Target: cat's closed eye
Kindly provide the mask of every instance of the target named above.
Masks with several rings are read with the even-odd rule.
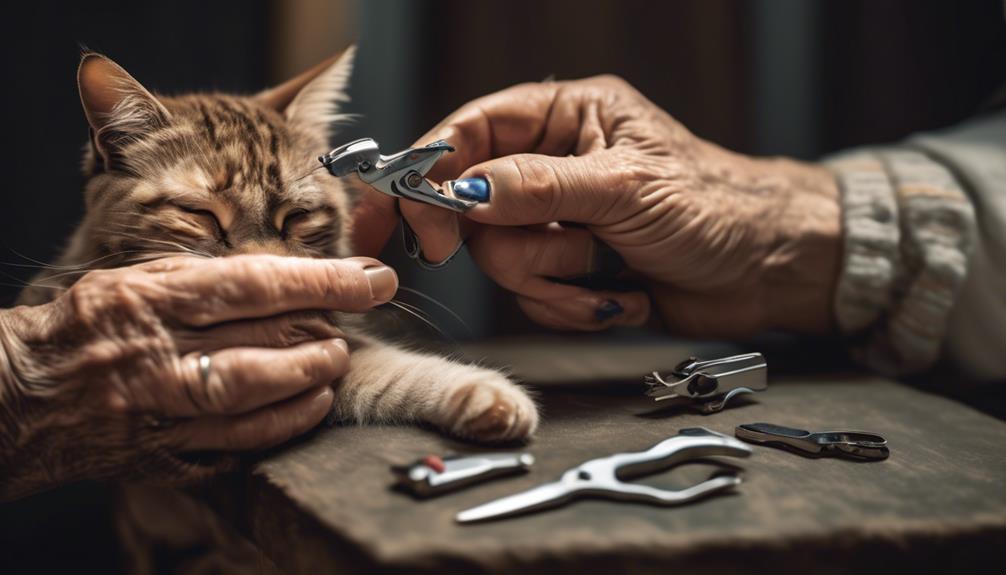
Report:
[[[316,248],[325,248],[334,241],[337,230],[337,225],[333,223],[332,210],[324,207],[316,209],[295,208],[284,215],[280,231],[282,238],[287,241],[293,241],[299,244]]]
[[[196,217],[204,227],[208,229],[216,238],[225,243],[227,242],[227,231],[222,225],[218,216],[211,210],[175,203],[171,205],[183,212],[190,214]]]
[[[306,209],[295,209],[288,212],[285,216],[282,223],[280,231],[282,236],[286,238],[290,235],[292,230],[297,226],[307,221],[313,213]]]

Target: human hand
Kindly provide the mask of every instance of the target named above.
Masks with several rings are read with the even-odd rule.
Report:
[[[215,259],[175,257],[126,268],[90,272],[51,304],[0,311],[0,497],[0,501],[83,478],[136,477],[165,482],[196,479],[220,470],[220,460],[203,465],[189,454],[260,449],[279,444],[312,428],[324,418],[334,402],[330,385],[347,371],[350,354],[341,333],[324,318],[323,310],[362,312],[391,299],[398,286],[394,271],[369,258],[326,260],[261,256],[240,256]]]
[[[458,151],[444,156],[429,175],[433,179],[461,178],[454,185],[476,190],[488,183],[488,199],[462,216],[408,200],[400,201],[399,209],[418,236],[426,259],[436,262],[450,254],[462,237],[467,237],[471,254],[480,267],[499,284],[516,293],[521,306],[532,319],[551,327],[589,330],[644,322],[650,313],[650,298],[643,292],[598,292],[551,281],[596,271],[600,264],[597,240],[619,253],[631,274],[644,279],[654,304],[667,326],[683,334],[706,336],[744,336],[770,327],[805,332],[826,332],[832,328],[831,300],[840,258],[839,196],[833,176],[823,168],[786,159],[756,159],[727,151],[697,137],[619,78],[599,77],[578,81],[521,85],[469,102],[418,141],[448,140]],[[360,206],[357,242],[367,250],[383,244],[396,218],[393,199],[369,192]]]

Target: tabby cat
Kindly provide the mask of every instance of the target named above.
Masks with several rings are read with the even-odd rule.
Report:
[[[254,253],[326,258],[352,256],[348,218],[355,195],[350,186],[315,168],[318,155],[329,150],[334,128],[345,116],[340,113],[353,63],[353,48],[280,85],[252,96],[205,93],[169,97],[152,94],[115,62],[97,53],[84,53],[78,72],[80,96],[92,135],[84,156],[86,213],[57,266],[115,267],[182,252],[210,257]],[[426,422],[457,436],[483,441],[521,440],[534,432],[538,421],[536,406],[521,388],[498,372],[432,355],[407,351],[366,334],[367,317],[336,314],[334,321],[346,333],[352,349],[350,371],[336,386],[334,418],[346,422]],[[79,276],[46,271],[21,296],[21,303],[38,304],[57,296]]]

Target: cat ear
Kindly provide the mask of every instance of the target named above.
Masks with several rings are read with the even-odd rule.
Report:
[[[92,52],[83,54],[78,71],[78,87],[85,114],[92,130],[92,141],[96,151],[104,161],[106,168],[115,162],[124,145],[166,124],[170,115],[163,104],[120,66],[105,56]]]
[[[340,105],[348,101],[347,91],[353,67],[355,55],[355,46],[351,46],[339,55],[334,56],[282,84],[262,92],[255,96],[258,101],[284,114],[288,122],[300,126],[328,142],[335,124],[348,120],[352,116],[340,113]]]

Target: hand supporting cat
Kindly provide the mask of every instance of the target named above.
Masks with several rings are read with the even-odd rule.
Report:
[[[0,391],[0,499],[17,497],[46,486],[80,479],[113,476],[148,476],[164,482],[201,477],[220,469],[220,459],[208,465],[188,461],[182,454],[211,451],[226,452],[270,447],[310,429],[325,417],[333,405],[332,382],[348,371],[350,353],[341,333],[314,310],[364,311],[393,297],[396,285],[393,271],[372,259],[323,260],[266,256],[211,259],[184,257],[165,259],[126,268],[89,273],[51,304],[0,311],[0,356],[5,358]],[[208,370],[199,366],[202,356],[212,358]]]

